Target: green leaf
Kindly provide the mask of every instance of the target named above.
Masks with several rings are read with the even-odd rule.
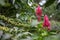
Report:
[[[47,7],[54,3],[56,1],[54,0],[47,0],[46,5],[45,3],[45,7]]]
[[[0,5],[5,5],[5,0],[0,0]]]

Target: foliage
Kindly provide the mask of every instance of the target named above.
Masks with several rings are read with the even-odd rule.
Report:
[[[34,12],[34,11],[28,4],[28,0],[23,1],[21,0],[18,1],[18,0],[13,1],[15,0],[11,1],[15,3],[13,4],[14,3],[9,3],[9,0],[3,0],[2,3],[0,3],[1,4],[0,9],[1,10],[0,14],[4,14],[5,16],[9,16],[8,15],[14,17],[15,17],[16,13],[19,13],[24,12],[22,13],[27,12],[27,13],[30,12]],[[4,1],[4,5],[2,5],[3,3]],[[6,3],[8,4],[6,7]],[[7,2],[5,2],[5,1],[6,1]],[[9,5],[10,5],[10,6],[9,7]],[[14,15],[15,16],[13,16],[13,15]]]
[[[55,40],[56,39],[56,40],[59,40],[58,38],[60,37],[60,36],[56,37],[57,35],[60,32],[60,29],[59,28],[60,28],[60,25],[59,25],[60,23],[57,22],[54,22],[53,21],[51,22],[51,30],[50,31],[45,28],[43,28],[43,21],[38,22],[36,21],[36,17],[34,13],[35,13],[35,9],[38,4],[40,0],[37,1],[36,0],[31,0],[29,1],[29,0],[15,0],[15,1],[14,0],[12,2],[9,2],[9,0],[2,0],[2,1],[0,0],[0,40]],[[56,8],[56,5],[58,5],[56,4],[55,0],[48,0],[44,7],[43,7],[43,13],[45,14],[46,12],[48,16],[52,15],[53,13],[56,13],[54,14],[54,18],[56,18],[57,12],[55,8]],[[18,17],[16,17],[16,14],[19,14],[19,16]],[[54,26],[54,25],[57,25],[57,26]],[[35,2],[37,2],[36,4]],[[31,5],[30,3],[32,3]],[[59,13],[58,13],[59,16]],[[56,23],[56,24],[53,24]],[[52,4],[52,3],[54,3]],[[60,17],[58,16],[60,18]],[[57,28],[55,29],[55,28]],[[50,37],[48,38],[48,37]],[[53,37],[54,36],[54,37]],[[56,37],[56,38],[55,37]],[[53,39],[52,38],[53,38]],[[55,39],[54,38],[55,38]]]
[[[59,21],[60,20],[60,16],[59,7],[57,10],[57,5],[59,4],[55,1],[54,3],[47,7],[43,7],[43,13],[48,15],[50,18],[51,19]],[[47,5],[48,5],[48,4],[47,3]]]
[[[46,5],[45,3],[45,7],[47,7],[54,3],[56,1],[54,0],[47,0]]]

